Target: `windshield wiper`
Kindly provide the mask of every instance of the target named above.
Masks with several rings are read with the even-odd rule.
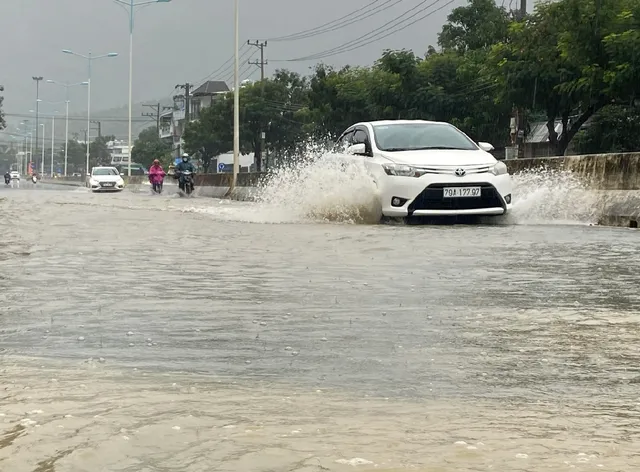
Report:
[[[412,148],[415,150],[467,150],[469,149],[455,147],[439,146],[427,146],[429,147]]]
[[[441,146],[430,146],[426,147],[413,147],[409,148],[405,147],[401,148],[402,147],[388,148],[384,149],[384,151],[391,152],[406,151],[429,150],[466,150],[468,149],[461,148]]]

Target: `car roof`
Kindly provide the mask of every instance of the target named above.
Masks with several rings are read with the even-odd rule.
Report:
[[[357,123],[357,125],[369,124],[373,126],[383,125],[402,124],[416,124],[420,123],[425,124],[450,124],[446,122],[437,121],[421,120],[379,120],[375,121]]]
[[[106,169],[110,169],[117,170],[115,167],[111,166],[96,166],[98,167],[93,167],[92,170]]]

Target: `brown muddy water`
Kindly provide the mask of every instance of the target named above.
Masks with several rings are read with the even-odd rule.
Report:
[[[82,189],[70,191],[20,190],[0,191],[0,208],[5,218],[0,237],[0,472],[153,471],[505,471],[590,470],[631,471],[640,467],[640,379],[638,235],[635,231],[562,224],[530,224],[416,227],[294,221],[272,206],[133,194],[93,195]]]

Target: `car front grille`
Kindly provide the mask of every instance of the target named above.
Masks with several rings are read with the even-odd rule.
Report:
[[[418,170],[426,174],[432,174],[455,175],[457,169],[461,168],[461,166],[447,166],[438,167],[428,166],[430,167],[415,166]],[[486,165],[474,165],[472,166],[462,166],[465,171],[466,175],[472,174],[485,173],[489,172],[492,166]]]
[[[457,184],[449,183],[445,184],[440,183],[433,184],[424,189],[413,201],[409,206],[409,212],[420,210],[470,210],[501,207],[505,208],[504,203],[498,192],[493,185],[485,183],[471,183]],[[447,188],[458,187],[481,187],[481,196],[475,198],[471,197],[465,198],[443,198],[443,188]]]

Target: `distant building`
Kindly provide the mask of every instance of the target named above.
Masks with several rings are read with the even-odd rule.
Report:
[[[115,140],[107,142],[107,147],[111,156],[111,164],[113,166],[129,162],[129,150],[127,141],[121,140]]]
[[[169,142],[173,145],[174,155],[179,156],[182,152],[183,144],[182,137],[185,126],[186,108],[186,104],[184,99],[177,99],[174,104],[174,109],[161,114],[159,134],[160,138]],[[226,83],[222,81],[207,81],[190,92],[190,122],[198,120],[203,109],[211,106],[215,101],[230,91]]]

